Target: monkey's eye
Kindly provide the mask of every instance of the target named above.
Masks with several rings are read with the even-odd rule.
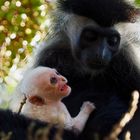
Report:
[[[50,79],[50,83],[53,85],[57,84],[58,81],[56,77],[51,77]]]
[[[61,75],[60,74],[57,70],[56,73],[57,75]]]
[[[108,44],[111,46],[115,46],[119,44],[120,42],[120,37],[118,36],[114,36],[116,35],[109,37],[107,40]]]

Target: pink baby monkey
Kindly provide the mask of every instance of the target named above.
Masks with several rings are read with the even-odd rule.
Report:
[[[46,67],[37,67],[37,68],[30,70],[27,75],[25,75],[21,84],[21,91],[27,98],[26,104],[23,107],[21,113],[29,117],[43,121],[52,123],[57,124],[64,123],[65,128],[70,130],[75,129],[80,133],[83,129],[88,118],[90,114],[94,109],[94,104],[93,104],[89,102],[88,101],[83,103],[82,107],[79,113],[76,117],[72,118],[69,113],[65,105],[61,102],[62,98],[63,98],[69,95],[71,91],[71,89],[67,84],[67,79],[61,75],[54,69],[53,69]]]

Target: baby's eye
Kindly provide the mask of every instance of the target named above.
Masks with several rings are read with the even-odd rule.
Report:
[[[56,73],[57,75],[61,75],[60,74],[57,70]]]
[[[50,83],[54,85],[56,84],[58,80],[57,79],[56,77],[51,77],[50,79]]]

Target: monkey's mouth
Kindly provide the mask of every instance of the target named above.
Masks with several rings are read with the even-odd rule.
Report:
[[[99,61],[94,62],[96,61],[89,62],[88,60],[87,65],[90,69],[97,69],[97,70],[106,68],[108,64],[107,62]]]
[[[109,61],[108,60],[104,60],[101,58],[96,58],[96,57],[92,59],[87,57],[88,58],[83,59],[82,61],[85,67],[90,69],[93,70],[101,70],[107,67],[109,63]]]
[[[61,96],[65,96],[64,97],[69,95],[71,91],[71,87],[65,83],[65,84],[60,85],[60,89],[59,89]]]
[[[103,69],[107,66],[106,65],[100,64],[92,64],[88,66],[92,69],[99,69],[97,70],[102,69]]]
[[[65,84],[61,86],[60,91],[62,92],[67,90],[68,89],[68,85],[66,84]]]

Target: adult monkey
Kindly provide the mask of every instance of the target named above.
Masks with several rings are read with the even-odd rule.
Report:
[[[134,25],[128,22],[133,22],[135,18],[137,18],[139,11],[128,3],[123,0],[58,0],[58,8],[55,14],[54,25],[54,32],[50,36],[45,46],[38,54],[34,67],[41,66],[46,66],[57,69],[62,75],[66,76],[72,89],[72,94],[68,98],[63,100],[63,101],[73,117],[78,113],[80,107],[84,101],[89,100],[95,103],[97,110],[91,115],[83,133],[81,135],[80,139],[93,140],[98,133],[100,138],[103,139],[111,130],[114,124],[119,121],[122,115],[127,111],[131,97],[131,93],[134,89],[140,91],[140,71],[139,67],[140,61],[136,53],[139,49],[140,40],[136,34],[136,28],[133,35],[128,29]],[[134,140],[138,140],[139,136],[136,135],[140,129],[140,125],[137,118],[140,117],[139,108],[131,124],[128,128],[132,131],[132,137]],[[129,31],[123,30],[121,31],[121,27],[124,23],[128,23],[127,29],[125,24],[124,27]],[[114,27],[118,24],[120,28]],[[119,136],[123,138],[123,134]],[[135,126],[135,131],[133,126],[133,125]],[[120,29],[120,32],[117,30]]]

